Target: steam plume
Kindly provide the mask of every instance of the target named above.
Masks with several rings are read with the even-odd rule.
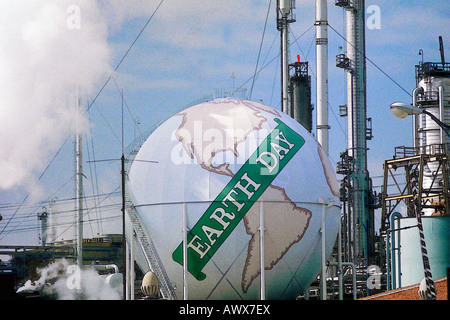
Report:
[[[61,259],[48,265],[44,268],[37,270],[40,276],[38,280],[34,281],[28,280],[22,287],[17,290],[17,293],[38,292],[45,295],[50,295],[56,299],[61,300],[117,300],[121,299],[121,287],[113,283],[109,284],[105,281],[105,277],[100,276],[94,269],[87,269],[79,270],[79,274],[71,273],[71,268],[76,269],[76,266],[70,265],[67,260]],[[72,286],[71,277],[78,277],[79,284],[79,288]]]
[[[41,171],[73,128],[75,105],[75,89],[78,85],[81,92],[86,95],[91,94],[110,70],[110,48],[107,41],[107,25],[95,0],[1,0],[0,5],[0,175],[0,190],[25,185],[34,172]]]

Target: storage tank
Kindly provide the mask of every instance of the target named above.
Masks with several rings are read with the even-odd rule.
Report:
[[[450,64],[446,63],[436,63],[426,62],[416,66],[416,75],[417,87],[414,91],[415,105],[429,112],[442,122],[450,124]],[[422,114],[418,116],[418,128],[417,132],[418,140],[418,154],[447,153],[450,140],[450,136],[428,115]],[[441,192],[444,184],[442,169],[438,161],[427,163],[424,168],[423,188],[434,193]],[[432,208],[424,208],[424,215],[429,216],[435,213],[436,210]]]
[[[400,267],[397,267],[396,273],[400,273],[401,277],[401,287],[420,283],[424,276],[423,262],[421,258],[421,251],[419,233],[416,227],[417,223],[416,218],[400,218],[398,226],[402,230],[400,237],[397,230],[393,235],[400,240],[399,252],[398,256],[400,260]],[[450,233],[450,217],[446,216],[437,217],[435,216],[426,216],[422,218],[422,225],[426,243],[427,253],[433,279],[438,279],[446,276],[446,270],[450,265],[450,243],[447,238]]]
[[[140,147],[128,172],[131,200],[153,242],[178,299],[187,293],[187,299],[258,299],[263,296],[267,299],[294,299],[306,290],[321,270],[321,229],[325,235],[326,257],[330,256],[337,235],[340,215],[339,188],[335,174],[328,158],[318,143],[304,127],[290,117],[277,110],[257,102],[226,98],[222,98],[193,106],[175,115],[160,125]],[[185,266],[184,252],[186,252],[187,266]],[[325,224],[322,230],[322,215]]]
[[[432,161],[426,162],[423,168],[423,182],[420,189],[422,201],[422,226],[429,263],[433,279],[441,278],[446,276],[446,268],[450,266],[450,244],[448,235],[450,234],[450,218],[445,200],[448,196],[448,161],[445,157],[443,161]],[[414,105],[429,112],[442,122],[450,124],[450,64],[446,63],[441,50],[442,62],[423,62],[416,66],[416,87],[414,91],[413,100]],[[393,232],[392,236],[398,239],[399,247],[395,248],[399,254],[393,254],[393,259],[401,262],[396,268],[394,276],[397,280],[401,276],[401,287],[419,283],[424,277],[424,270],[421,247],[421,241],[417,227],[417,218],[409,216],[399,219],[398,231]],[[422,113],[417,117],[415,145],[417,149],[416,154],[443,155],[448,155],[450,139],[449,133],[442,129],[429,115]],[[446,175],[442,169],[444,165],[447,169]]]

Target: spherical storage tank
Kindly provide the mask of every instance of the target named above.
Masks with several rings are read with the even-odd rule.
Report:
[[[321,270],[321,237],[322,215],[324,214],[326,242],[326,257],[330,255],[337,236],[340,215],[339,188],[335,174],[327,156],[314,138],[297,122],[281,112],[257,102],[224,98],[193,106],[175,115],[158,127],[142,145],[129,170],[129,186],[133,204],[154,244],[178,299],[260,299],[262,290],[266,299],[293,299],[307,288]],[[183,255],[186,250],[187,265],[185,269]],[[185,284],[183,274],[187,274]]]

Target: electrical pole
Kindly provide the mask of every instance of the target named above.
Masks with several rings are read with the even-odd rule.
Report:
[[[75,155],[75,224],[75,230],[74,239],[76,239],[77,266],[81,269],[83,265],[83,254],[82,250],[83,234],[83,175],[82,152],[82,136],[80,131],[81,109],[81,98],[79,94],[78,88],[77,87],[76,100],[76,117],[75,121],[76,125],[75,132],[75,147],[74,151]]]

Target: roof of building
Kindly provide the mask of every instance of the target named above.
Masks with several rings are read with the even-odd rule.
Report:
[[[388,291],[370,296],[360,299],[361,300],[422,300],[418,293],[419,284],[409,286],[405,287]],[[447,277],[435,280],[435,284],[437,292],[436,300],[448,300]]]

